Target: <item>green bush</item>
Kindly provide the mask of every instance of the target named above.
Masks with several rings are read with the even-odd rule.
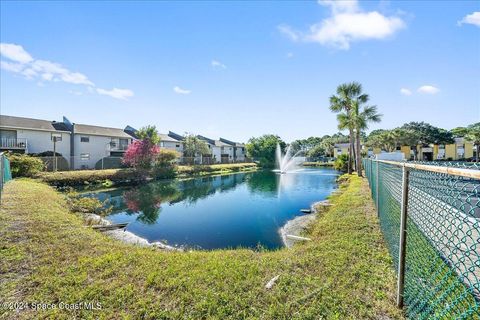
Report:
[[[159,179],[171,178],[175,177],[176,171],[176,165],[174,161],[178,158],[179,154],[173,150],[168,150],[162,149],[157,156],[153,169],[153,174],[154,178]]]
[[[7,156],[10,162],[11,170],[13,177],[31,177],[44,169],[44,165],[43,161],[39,158],[23,154],[9,154]]]
[[[338,156],[334,163],[334,168],[339,171],[346,172],[348,171],[348,155],[346,154],[340,154],[342,155]]]
[[[80,196],[76,191],[71,190],[68,192],[66,192],[67,200],[69,207],[72,212],[87,213],[92,213],[102,215],[106,215],[111,212],[111,206],[109,206],[104,202],[92,197],[84,197]]]

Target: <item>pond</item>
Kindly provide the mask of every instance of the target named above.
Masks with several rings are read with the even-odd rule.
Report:
[[[197,178],[183,181],[154,182],[134,188],[92,193],[88,195],[107,202],[114,209],[107,219],[114,223],[129,222],[127,230],[150,241],[163,241],[171,245],[203,249],[229,248],[246,247],[251,248],[262,247],[274,250],[283,246],[279,230],[287,221],[301,215],[300,209],[309,207],[313,202],[324,200],[336,187],[337,172],[329,167],[320,169],[304,169],[281,175],[271,171],[261,171],[250,173],[240,173],[221,176]]]

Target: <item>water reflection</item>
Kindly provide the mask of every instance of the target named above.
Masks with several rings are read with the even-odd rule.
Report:
[[[129,230],[151,241],[167,239],[172,244],[198,246],[205,248],[216,248],[241,246],[255,247],[259,244],[269,248],[275,248],[282,245],[278,235],[278,228],[288,220],[299,214],[299,209],[309,206],[311,202],[324,199],[334,188],[336,172],[331,169],[320,170],[306,170],[282,175],[269,171],[263,171],[252,173],[243,173],[221,176],[200,178],[181,181],[155,182],[133,188],[94,193],[85,196],[93,196],[107,203],[112,207],[112,212],[108,218],[115,223],[129,222]]]

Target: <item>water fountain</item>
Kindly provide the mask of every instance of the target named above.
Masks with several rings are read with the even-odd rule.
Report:
[[[299,164],[300,164],[305,161],[301,159],[299,159],[298,155],[303,152],[302,150],[297,152],[292,157],[291,152],[291,148],[292,147],[288,146],[284,155],[282,153],[280,145],[277,142],[276,153],[276,161],[277,169],[274,171],[282,173],[283,174],[287,173],[288,171],[292,171],[298,169]]]

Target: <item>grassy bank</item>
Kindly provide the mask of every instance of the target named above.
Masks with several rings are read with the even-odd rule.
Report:
[[[275,319],[359,319],[400,318],[401,314],[394,306],[395,281],[391,261],[381,236],[366,182],[354,176],[348,186],[342,187],[343,193],[331,197],[333,205],[312,227],[310,233],[312,241],[278,251],[227,250],[182,252],[166,252],[122,244],[84,226],[81,218],[67,211],[64,198],[48,185],[32,180],[13,180],[5,186],[0,215],[0,296],[6,302],[35,302],[58,303],[99,302],[102,310],[44,310],[39,312],[31,309],[16,312],[0,309],[0,317],[27,319],[35,317],[67,318],[150,319],[235,319],[252,318]],[[265,289],[265,284],[276,275],[281,275],[271,290]]]
[[[209,175],[226,174],[233,173],[242,171],[254,171],[258,169],[257,164],[253,163],[236,163],[234,164],[222,164],[193,166],[189,166],[183,165],[178,167],[177,172],[177,176],[182,178],[192,176],[200,176]]]
[[[334,163],[335,162],[304,162],[302,165],[306,167],[333,167]]]
[[[80,170],[72,171],[50,172],[43,172],[36,175],[37,178],[48,184],[56,186],[75,186],[111,184],[119,185],[122,184],[134,184],[137,179],[135,172],[130,169],[107,169],[105,170]],[[190,166],[178,166],[177,173],[177,177],[184,178],[194,176],[200,176],[221,174],[232,173],[242,171],[251,171],[256,170],[257,166],[255,163],[238,163],[236,164],[222,164],[212,165]]]

